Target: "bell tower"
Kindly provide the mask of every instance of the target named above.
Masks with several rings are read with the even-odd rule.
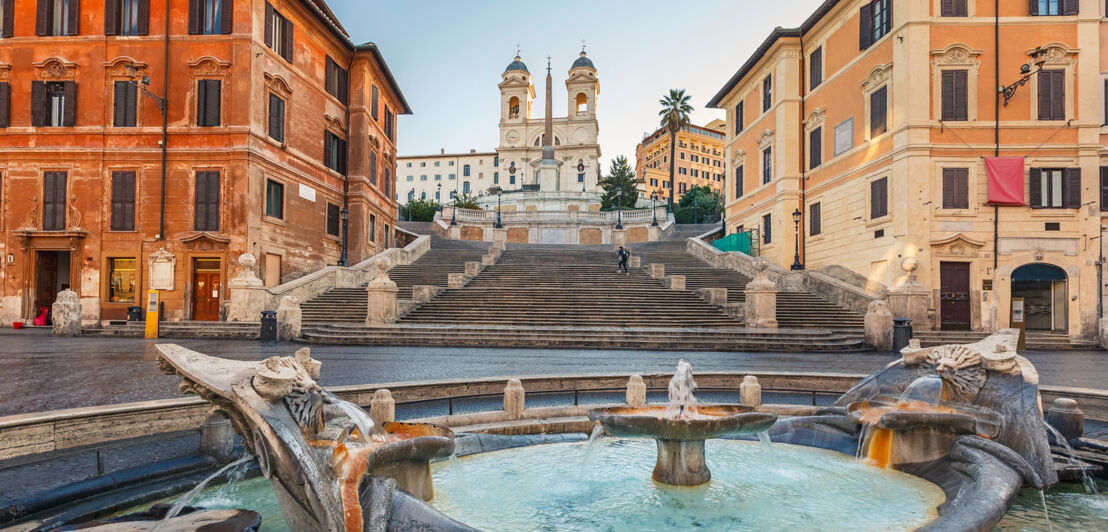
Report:
[[[567,116],[570,122],[596,119],[596,106],[599,89],[599,83],[596,69],[593,63],[587,56],[583,48],[577,60],[573,63],[568,73],[566,83],[568,101]]]
[[[530,119],[535,92],[531,74],[519,55],[516,55],[513,60],[506,68],[502,75],[502,81],[498,84],[501,94],[501,123],[523,124]]]

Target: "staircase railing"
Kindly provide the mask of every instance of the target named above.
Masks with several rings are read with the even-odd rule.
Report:
[[[501,211],[501,223],[570,223],[593,224],[615,224],[618,218],[622,217],[622,223],[638,223],[649,222],[654,219],[654,212],[650,209],[637,209],[633,210],[623,210],[621,214],[616,211],[570,211],[566,210],[550,211]],[[454,207],[444,206],[439,219],[444,221],[453,219],[458,222],[481,223],[495,223],[497,219],[497,214],[495,210],[482,210],[458,208],[453,217],[451,211]],[[660,223],[668,219],[664,207],[655,208]]]

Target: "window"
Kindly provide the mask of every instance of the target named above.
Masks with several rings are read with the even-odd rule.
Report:
[[[113,127],[132,127],[136,126],[137,101],[137,82],[131,81],[114,81],[114,88]]]
[[[328,55],[325,61],[325,90],[344,104],[348,104],[349,76],[348,71],[340,66]]]
[[[283,184],[273,180],[267,180],[266,189],[266,194],[265,215],[277,219],[283,219]]]
[[[968,16],[967,5],[967,0],[942,0],[940,12],[942,17],[964,17]]]
[[[883,177],[870,183],[870,219],[877,219],[888,215],[887,178]]]
[[[817,127],[809,133],[809,168],[812,169],[819,167],[822,163],[822,127]]]
[[[391,177],[391,169],[387,167],[385,168],[384,191],[384,195],[388,197],[391,193],[392,180]]]
[[[379,93],[377,85],[373,85],[371,91],[371,115],[374,120],[378,120],[379,114],[378,110],[379,104]]]
[[[427,181],[427,175],[421,175],[420,178],[421,181]]]
[[[135,201],[136,173],[132,171],[114,171],[112,175],[112,191],[110,231],[135,231]]]
[[[509,184],[514,185],[516,182],[516,177],[514,174],[510,174],[509,179]]]
[[[410,176],[407,176],[406,180],[410,182],[414,181],[414,176],[412,175],[408,175]]]
[[[441,181],[442,179],[442,175],[440,174],[435,174],[434,176],[434,180],[437,181]],[[450,175],[453,176],[453,174]],[[450,178],[453,179],[453,177]]]
[[[679,188],[679,193],[685,193],[687,190],[687,184],[683,182],[682,182],[678,184]]]
[[[470,182],[468,181],[464,181],[463,184],[463,194],[469,195],[470,191]]]
[[[1104,124],[1108,126],[1108,79],[1104,79],[1104,91],[1103,95],[1104,101]],[[0,92],[0,106],[4,106],[0,110],[0,115],[6,116],[2,114],[6,112],[6,103],[7,99],[4,92]],[[5,127],[7,122],[8,121],[4,120],[0,127]],[[4,87],[0,87],[0,91],[4,91]]]
[[[1036,16],[1075,15],[1079,13],[1079,0],[1030,0],[1030,15]]]
[[[340,236],[340,209],[338,205],[327,203],[326,220],[326,234],[333,236]]]
[[[687,175],[687,169],[685,168],[678,168],[678,173],[681,175]]]
[[[108,258],[108,264],[109,270],[108,301],[114,303],[134,303],[137,284],[137,261],[133,258]]]
[[[763,244],[767,245],[772,243],[772,219],[770,214],[765,214],[762,218],[762,222]]]
[[[870,138],[874,138],[886,132],[887,130],[887,87],[883,86],[870,94]]]
[[[1065,70],[1041,70],[1038,75],[1037,89],[1038,93],[1038,120],[1065,120]]]
[[[493,167],[499,167],[499,160],[498,156],[494,156],[493,163]]]
[[[771,106],[773,100],[772,93],[772,75],[768,75],[763,81],[763,92],[762,96],[763,102],[762,108],[763,112],[767,111]]]
[[[285,103],[285,101],[273,93],[269,93],[268,123],[268,133],[269,137],[279,142],[284,142]]]
[[[470,165],[467,164],[463,166],[463,177],[468,177],[471,175],[470,172]]]
[[[388,105],[384,105],[385,115],[385,132],[388,139],[395,142],[395,131],[394,116],[390,109],[389,109]]]
[[[32,81],[32,125],[38,127],[66,127],[73,126],[75,118],[76,83],[71,81],[61,82],[50,82]]]
[[[822,83],[822,47],[818,47],[809,55],[809,91],[813,90]]]
[[[324,150],[324,164],[330,169],[341,174],[345,175],[346,171],[347,153],[346,141],[329,131],[325,131]]]
[[[377,153],[375,150],[371,150],[369,156],[369,179],[372,186],[377,186]]]
[[[577,178],[577,182],[580,183],[584,183],[585,174],[583,173],[578,173]]]
[[[1103,211],[1108,211],[1108,166],[1102,166],[1100,169],[1100,209]]]
[[[9,38],[13,36],[14,4],[16,0],[0,0],[0,38]]]
[[[5,128],[9,126],[10,120],[10,98],[11,94],[9,82],[0,82],[0,128]],[[1,2],[6,0],[0,0]]]
[[[810,205],[808,210],[809,226],[809,232],[810,236],[815,236],[821,234],[821,227],[822,223],[821,218],[821,204],[817,202]]]
[[[853,147],[853,118],[851,117],[837,125],[834,129],[834,155],[837,156],[849,150]]]
[[[685,159],[685,154],[684,152],[680,152],[679,154],[679,158],[683,160]]]
[[[264,41],[266,45],[287,61],[291,63],[293,60],[293,38],[294,30],[293,23],[279,12],[275,10],[271,4],[267,2],[265,8],[265,30]]]
[[[744,165],[738,165],[735,169],[735,198],[737,199],[742,197],[744,193]]]
[[[149,0],[107,0],[105,4],[105,35],[133,36],[140,35],[147,35],[149,26]]]
[[[968,168],[944,168],[942,174],[942,207],[945,209],[968,209]]]
[[[60,231],[65,229],[66,221],[66,195],[67,182],[66,171],[49,171],[44,173],[43,187],[43,230],[50,231]]]
[[[1031,208],[1079,208],[1081,203],[1081,176],[1080,168],[1030,168],[1030,188],[1029,192]]]
[[[219,223],[220,174],[216,171],[196,171],[194,227],[196,231],[219,231]]]
[[[493,175],[493,183],[494,185],[498,185],[499,183],[499,174],[498,172],[494,172]]]
[[[860,10],[859,27],[859,35],[860,49],[865,50],[880,39],[890,31],[891,21],[890,0],[874,0],[868,4],[862,6]]]
[[[448,175],[448,179],[451,180],[455,180],[457,175],[452,173]],[[440,175],[436,175],[436,180],[438,180],[442,177]]]
[[[424,167],[426,166],[426,162],[425,161],[421,161],[420,163],[420,167]]]
[[[941,116],[943,121],[968,121],[968,111],[967,70],[942,70],[941,75]]]
[[[773,175],[772,168],[772,147],[767,147],[762,152],[762,183],[765,184],[769,183],[772,179]]]
[[[36,36],[59,36],[78,35],[79,23],[79,0],[37,0]],[[6,3],[5,9],[10,9]],[[6,22],[9,26],[12,22]]]
[[[370,242],[376,242],[376,237],[375,233],[376,225],[376,214],[370,214],[368,229],[368,234]],[[436,193],[436,199],[438,199],[438,195]]]
[[[233,0],[189,0],[189,34],[202,34],[206,35],[225,34],[230,34],[232,30]]]
[[[216,127],[220,125],[221,113],[221,80],[211,79],[202,79],[197,81],[197,126],[204,127]]]

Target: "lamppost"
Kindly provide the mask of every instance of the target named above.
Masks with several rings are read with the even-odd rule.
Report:
[[[1031,52],[1032,62],[1036,65],[1036,70],[1032,72],[1030,64],[1024,63],[1020,68],[1021,78],[1009,85],[999,89],[1003,96],[1003,105],[1007,107],[1010,99],[1014,96],[1018,88],[1026,84],[1032,76],[1040,72],[1046,60],[1046,51],[1039,47]]]
[[[656,209],[657,191],[653,191],[651,194],[653,219],[652,226],[658,226],[658,223],[656,213]]]
[[[344,244],[342,247],[340,257],[338,264],[340,266],[348,266],[347,246],[345,244],[347,240],[348,230],[348,208],[344,205],[340,212],[340,216],[342,223],[342,229],[343,235],[342,239]]]
[[[157,238],[162,241],[165,237],[165,213],[167,177],[167,143],[168,139],[167,126],[167,103],[166,98],[155,94],[148,89],[151,83],[150,76],[143,75],[138,86],[142,93],[154,101],[161,114],[162,120],[161,131],[162,135],[161,144],[161,181],[159,230]],[[133,62],[125,65],[132,79],[136,75],[138,67]],[[168,93],[168,79],[167,74],[163,80],[163,91]],[[166,51],[166,62],[168,65],[168,51]],[[168,44],[168,29],[165,36]],[[167,6],[167,16],[169,11]]]
[[[441,212],[442,205],[440,201],[441,197],[441,183],[439,183],[435,186],[437,186],[436,190],[435,201],[439,211]]]
[[[408,198],[408,204],[406,207],[406,215],[407,221],[411,221],[411,213],[412,203],[414,199],[414,189],[409,191]]]
[[[456,221],[457,201],[458,195],[455,189],[453,196],[453,206],[452,213],[451,226],[457,226]]]
[[[502,190],[498,189],[497,193],[498,198],[497,213],[496,229],[502,228],[501,217],[501,204]]]
[[[621,217],[621,208],[622,190],[622,186],[617,186],[617,222],[616,229],[621,230],[623,229]]]
[[[791,270],[804,270],[804,265],[800,262],[799,251],[799,225],[802,214],[797,207],[792,214],[795,226],[796,233],[796,237],[794,241],[795,247],[794,258],[794,262],[791,266]]]

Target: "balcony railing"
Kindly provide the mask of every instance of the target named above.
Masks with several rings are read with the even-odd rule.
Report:
[[[549,223],[610,224],[615,224],[617,220],[617,211],[600,212],[588,211],[501,211],[501,223],[532,223],[536,222]],[[458,208],[455,220],[459,222],[480,223],[495,223],[497,218],[496,210],[479,210]],[[651,209],[622,210],[622,220],[625,224],[629,223],[652,222],[654,218]],[[665,220],[666,216],[664,205],[657,207],[659,220]],[[449,206],[444,206],[443,219],[450,219]]]

